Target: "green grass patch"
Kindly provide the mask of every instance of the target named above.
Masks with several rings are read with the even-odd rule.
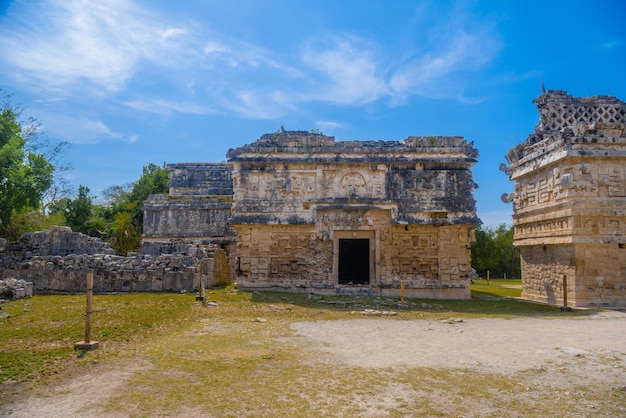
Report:
[[[521,295],[521,280],[517,279],[499,280],[488,280],[490,281],[479,279],[481,280],[474,280],[470,286],[473,298],[519,298]]]
[[[58,374],[70,362],[76,358],[77,353],[73,348],[73,344],[85,338],[85,307],[86,301],[84,295],[44,295],[26,299],[4,303],[2,311],[10,314],[9,318],[0,319],[0,383],[6,380],[24,381],[44,380],[49,376]],[[92,329],[91,340],[113,347],[144,338],[154,333],[163,333],[169,331],[178,323],[185,320],[194,306],[191,302],[195,299],[190,295],[168,294],[124,294],[120,295],[93,295]]]
[[[573,415],[585,415],[576,397],[561,397],[560,389],[533,385],[529,390],[519,382],[540,372],[530,371],[510,376],[482,373],[472,370],[416,368],[369,369],[338,364],[330,354],[312,350],[307,340],[298,337],[291,327],[292,322],[357,318],[361,309],[397,310],[397,320],[536,316],[556,317],[587,314],[583,312],[561,312],[558,308],[502,298],[496,283],[488,285],[474,283],[496,298],[478,298],[468,301],[409,300],[409,309],[400,311],[394,298],[315,297],[303,294],[237,292],[233,287],[208,290],[207,297],[214,305],[204,306],[189,294],[146,294],[94,295],[92,339],[100,342],[100,349],[82,355],[73,349],[73,344],[84,337],[85,295],[49,295],[5,303],[2,310],[12,317],[0,320],[0,379],[6,383],[13,381],[31,384],[47,384],[66,376],[66,370],[80,370],[98,364],[132,370],[129,377],[100,408],[105,413],[135,416],[201,415],[226,417],[325,416],[501,416],[503,410],[513,416],[529,413],[534,416]],[[610,414],[626,397],[620,391],[608,392],[586,390],[586,398]]]

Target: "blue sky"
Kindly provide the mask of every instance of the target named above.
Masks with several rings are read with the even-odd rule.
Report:
[[[241,146],[283,126],[289,130],[317,129],[340,140],[400,140],[413,135],[459,135],[474,143],[481,155],[474,169],[478,213],[487,227],[511,222],[512,206],[500,202],[500,194],[511,192],[514,186],[498,168],[508,149],[524,140],[533,131],[538,119],[532,100],[541,93],[541,82],[548,89],[566,90],[574,96],[611,95],[626,100],[626,0],[569,1],[373,1],[183,0],[100,0],[0,1],[0,87],[41,122],[48,138],[72,143],[64,158],[74,166],[67,176],[74,186],[87,185],[95,195],[108,187],[135,181],[146,164],[224,161],[227,149]]]

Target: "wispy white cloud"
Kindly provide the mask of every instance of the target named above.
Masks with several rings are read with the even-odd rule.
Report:
[[[176,102],[157,98],[155,99],[147,99],[143,98],[125,102],[127,106],[133,109],[158,114],[164,116],[169,116],[174,112],[198,115],[205,115],[217,113],[217,112],[204,105],[193,103]]]
[[[391,76],[389,83],[395,96],[401,97],[409,95],[416,95],[430,97],[455,97],[464,86],[460,83],[460,76],[470,73],[487,65],[495,58],[502,47],[502,43],[495,29],[486,22],[480,22],[458,15],[453,15],[449,21],[443,22],[435,30],[442,30],[441,34],[428,38],[420,48],[421,52],[409,58],[397,68]]]
[[[177,29],[166,26],[148,12],[140,9],[128,0],[110,0],[95,2],[85,0],[45,1],[38,15],[31,14],[23,21],[2,32],[0,47],[7,62],[18,68],[35,83],[44,83],[49,87],[65,89],[75,83],[84,88],[86,80],[92,88],[107,91],[120,90],[134,74],[139,60],[155,58],[159,46],[167,47],[165,42],[177,33]],[[170,34],[164,37],[158,34]]]
[[[380,65],[381,57],[377,57],[377,46],[375,42],[371,42],[353,35],[330,35],[324,44],[318,44],[319,39],[306,45],[302,52],[302,61],[308,67],[306,72],[311,74],[316,86],[303,96],[306,100],[319,100],[333,103],[359,105],[373,101],[388,93],[384,80],[384,75]]]
[[[318,128],[323,132],[328,131],[334,131],[346,128],[346,124],[342,122],[330,121],[318,121],[315,123],[317,127]]]
[[[115,131],[106,123],[100,120],[88,118],[83,116],[77,117],[70,116],[63,114],[43,113],[37,116],[42,125],[42,128],[47,135],[75,144],[93,144],[105,141],[123,141],[133,143],[139,138],[135,135],[128,135]],[[68,131],[68,126],[71,127]]]
[[[62,102],[66,100],[66,98],[64,97],[47,97],[49,98],[41,99],[35,99],[34,102],[37,103],[51,103]]]
[[[261,89],[247,90],[243,90],[234,91],[220,98],[220,103],[223,107],[244,117],[254,119],[275,119],[284,115],[288,109],[292,107],[291,100],[289,96],[278,90],[272,91],[265,91]]]
[[[168,116],[175,112],[202,115],[217,113],[233,113],[245,118],[258,119],[275,119],[311,101],[351,107],[368,106],[381,100],[395,105],[413,96],[456,99],[470,104],[482,101],[465,94],[464,75],[483,68],[493,60],[501,47],[497,31],[489,21],[474,16],[463,10],[452,10],[447,19],[424,30],[416,39],[402,40],[403,48],[385,47],[379,39],[345,32],[312,33],[302,40],[300,51],[278,52],[262,45],[216,33],[204,23],[192,19],[182,22],[139,5],[131,0],[46,0],[40,5],[41,13],[29,15],[0,29],[0,62],[5,69],[4,75],[22,83],[28,82],[38,91],[46,91],[50,97],[85,96],[100,97],[123,96],[117,102],[138,110]],[[134,89],[147,84],[146,80],[162,89],[148,94]]]

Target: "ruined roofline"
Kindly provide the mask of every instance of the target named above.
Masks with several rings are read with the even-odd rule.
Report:
[[[179,163],[174,163],[166,164],[166,168],[171,171],[173,169],[180,168],[178,169],[187,168],[194,168],[206,170],[208,168],[230,170],[231,165],[227,162],[181,162]]]
[[[539,122],[535,129],[535,133],[558,131],[570,129],[575,131],[578,124],[583,123],[590,126],[600,124],[604,127],[624,127],[626,123],[626,103],[615,97],[605,95],[585,97],[581,98],[568,95],[566,91],[560,90],[551,90],[532,100],[538,108]]]
[[[319,154],[328,154],[329,157],[338,154],[394,154],[414,153],[425,154],[460,154],[464,157],[472,159],[478,157],[477,150],[461,136],[411,136],[402,141],[384,140],[344,141],[337,141],[332,137],[316,133],[308,133],[304,131],[290,131],[264,135],[254,142],[235,149],[230,149],[227,154],[228,161],[237,161],[247,154]]]
[[[569,152],[574,145],[580,148],[597,149],[607,146],[614,148],[622,147],[626,133],[626,103],[613,96],[596,96],[580,98],[568,95],[566,91],[558,90],[551,90],[532,100],[537,106],[539,118],[538,124],[526,140],[508,151],[506,158],[512,167],[521,164],[526,160],[535,158],[547,153],[552,149],[558,149],[562,147]]]
[[[549,90],[532,100],[539,108],[549,102],[554,103],[576,104],[585,105],[597,103],[604,104],[624,104],[624,102],[615,96],[605,95],[601,95],[582,97],[573,96],[568,94],[566,90]]]

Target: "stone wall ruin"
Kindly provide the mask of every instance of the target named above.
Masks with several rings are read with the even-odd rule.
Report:
[[[513,203],[514,213],[515,245],[520,248],[522,268],[523,298],[553,304],[563,304],[565,291],[569,305],[587,307],[599,306],[626,307],[626,104],[615,97],[601,96],[582,98],[572,97],[564,91],[548,91],[534,100],[539,113],[539,122],[533,133],[521,144],[508,151],[506,158],[510,165],[501,167],[515,183],[515,193],[503,196],[503,201]],[[564,277],[567,285],[566,291],[563,285]]]
[[[80,292],[85,290],[86,271],[94,271],[94,291],[193,291],[201,282],[206,286],[236,280],[239,289],[340,294],[400,296],[402,283],[406,297],[469,299],[470,253],[473,226],[481,223],[476,214],[471,168],[477,161],[478,151],[461,137],[410,137],[402,141],[335,141],[334,137],[299,131],[265,134],[255,142],[229,151],[227,163],[181,163],[168,165],[170,172],[169,195],[151,195],[144,203],[144,234],[140,253],[119,258],[102,242],[64,228],[27,235],[17,244],[7,244],[0,265],[0,277],[16,277],[33,283],[36,292]]]
[[[139,253],[131,254],[127,257],[116,256],[107,244],[98,239],[74,232],[68,227],[53,227],[48,231],[43,231],[22,236],[19,241],[0,246],[0,279],[14,278],[31,283],[33,291],[40,293],[73,293],[86,291],[86,274],[90,271],[94,273],[94,292],[135,292],[158,291],[191,292],[197,289],[201,281],[207,287],[229,281],[230,271],[224,269],[226,255],[222,249],[213,245],[200,245],[188,243],[178,240],[170,240],[157,243],[144,243]]]

